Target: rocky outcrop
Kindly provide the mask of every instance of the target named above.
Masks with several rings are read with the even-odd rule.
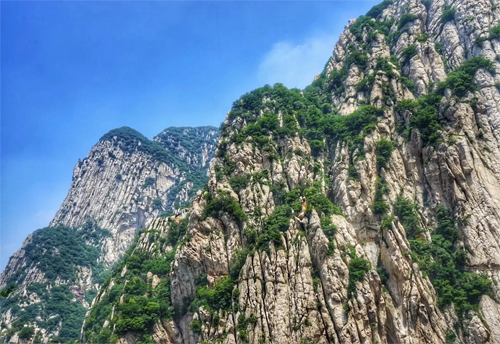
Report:
[[[78,226],[85,222],[87,217],[95,219],[102,228],[108,229],[114,234],[106,243],[104,261],[110,264],[114,263],[128,247],[132,241],[137,230],[145,227],[147,220],[158,216],[165,211],[171,211],[173,203],[185,203],[202,185],[207,168],[206,160],[213,156],[218,131],[210,126],[198,128],[168,128],[156,137],[153,142],[159,142],[172,154],[163,156],[156,152],[159,146],[145,149],[134,148],[133,145],[145,146],[139,133],[133,133],[138,139],[111,132],[93,148],[86,159],[79,161],[74,170],[72,185],[66,198],[50,225],[63,224],[69,226]],[[196,185],[188,178],[192,175],[196,175],[203,180]]]
[[[200,168],[208,167],[210,161],[213,156],[216,146],[219,133],[218,129],[211,127],[169,127],[153,138],[153,141],[159,142],[163,147],[191,165]]]

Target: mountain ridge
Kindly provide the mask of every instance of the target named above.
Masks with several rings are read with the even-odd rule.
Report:
[[[2,336],[7,336],[6,340],[24,340],[33,330],[32,340],[47,340],[49,336],[65,341],[78,338],[81,322],[100,285],[106,280],[110,269],[120,258],[132,242],[137,231],[145,227],[147,220],[175,212],[177,207],[191,199],[206,177],[207,161],[213,154],[219,131],[212,127],[196,127],[197,134],[204,133],[203,138],[186,132],[188,139],[199,143],[203,148],[191,155],[203,163],[195,163],[186,160],[174,149],[167,151],[159,142],[150,140],[132,128],[122,127],[107,132],[91,149],[88,156],[76,164],[73,173],[72,184],[64,201],[48,227],[36,231],[28,236],[20,250],[14,253],[0,277],[0,289],[15,284],[17,288],[6,298],[0,300],[1,312]],[[66,301],[67,306],[56,301],[51,291],[56,285],[60,298]],[[180,140],[184,138],[175,131],[178,149],[184,148]],[[163,131],[168,139],[171,127]],[[24,329],[23,324],[31,324],[30,331]],[[101,233],[91,240],[92,233]]]

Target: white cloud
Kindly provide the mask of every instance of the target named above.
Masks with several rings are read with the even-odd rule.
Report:
[[[263,59],[258,68],[258,78],[261,83],[272,84],[279,82],[290,88],[296,87],[303,88],[311,83],[315,75],[321,72],[325,64],[332,53],[336,39],[336,35],[325,35],[313,36],[300,44],[296,44],[286,41],[275,43],[270,51],[265,54]]]

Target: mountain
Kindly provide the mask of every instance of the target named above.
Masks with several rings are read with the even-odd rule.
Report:
[[[151,219],[171,214],[191,200],[206,183],[208,164],[214,153],[220,130],[214,127],[178,128],[167,128],[151,141],[138,132],[128,127],[122,127],[106,133],[91,150],[87,158],[78,161],[74,169],[72,183],[66,198],[48,227],[36,231],[25,240],[21,249],[12,256],[0,277],[0,289],[12,285],[16,288],[8,297],[0,299],[2,337],[12,342],[25,341],[30,338],[36,342],[50,339],[65,342],[78,339],[85,314],[97,291],[110,273],[110,269],[133,243],[135,235]]]
[[[111,153],[126,167],[117,168],[108,152],[98,151],[76,167],[74,184],[82,189],[80,198],[70,193],[51,228],[35,232],[9,263],[10,279],[18,289],[11,290],[2,274],[2,295],[12,293],[0,301],[4,337],[12,342],[71,341],[78,331],[81,342],[98,343],[444,343],[500,343],[500,231],[500,145],[500,13],[497,0],[395,0],[386,0],[346,27],[323,70],[305,90],[289,89],[280,84],[255,89],[234,102],[222,125],[214,158],[179,138],[178,131],[200,137],[195,131],[182,129],[160,134],[150,141],[128,129],[106,134],[97,146],[119,147]],[[116,220],[113,193],[101,193],[101,180],[134,183],[124,220]],[[197,173],[191,169],[209,162],[207,184],[186,207],[186,192],[162,191],[172,176],[181,176],[177,185],[195,184]],[[77,301],[83,290],[98,290],[96,295],[82,325],[83,301]],[[109,175],[100,173],[106,166],[114,166]],[[170,205],[184,207],[172,213]],[[140,173],[134,180],[129,171]]]
[[[500,14],[497,1],[386,0],[346,27],[324,69],[305,90],[289,89],[280,84],[257,89],[235,101],[223,124],[215,157],[210,164],[208,187],[196,197],[187,214],[150,222],[101,288],[83,326],[82,341],[96,343],[500,343],[500,303],[498,267],[500,263],[500,147],[498,143],[500,114]]]

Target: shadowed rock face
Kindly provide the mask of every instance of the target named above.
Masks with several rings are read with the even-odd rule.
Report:
[[[500,81],[499,11],[495,1],[408,1],[384,2],[345,28],[323,72],[302,92],[288,90],[281,85],[254,90],[236,102],[223,125],[216,156],[210,163],[208,189],[194,199],[181,243],[162,246],[169,233],[178,233],[174,218],[150,225],[140,237],[131,257],[142,257],[143,263],[164,256],[169,268],[155,274],[144,265],[142,272],[126,270],[135,260],[124,261],[106,288],[101,289],[84,327],[84,339],[95,343],[107,337],[124,344],[149,339],[157,343],[498,343],[500,316],[498,287],[500,203],[500,154],[497,123],[500,118],[500,94],[496,86]],[[153,276],[170,287],[163,297],[152,290],[142,302],[160,303],[167,299],[170,311],[158,312],[139,330],[132,325],[142,314],[129,315],[119,306],[140,297],[124,287],[133,280],[139,285],[151,283]],[[116,305],[113,312],[104,310],[108,304]]]
[[[87,158],[78,161],[74,169],[71,187],[65,200],[47,229],[36,232],[25,240],[23,247],[12,256],[5,270],[0,277],[0,289],[14,283],[18,288],[6,299],[2,300],[1,315],[1,324],[8,328],[22,328],[20,323],[33,326],[41,337],[36,339],[44,340],[63,331],[62,338],[78,337],[85,312],[85,307],[89,307],[93,295],[109,269],[114,265],[131,244],[138,230],[145,227],[149,220],[166,213],[171,213],[176,207],[190,201],[207,180],[208,161],[213,157],[218,136],[218,129],[211,127],[183,128],[167,128],[152,142],[133,129],[124,127],[110,131],[91,149]],[[75,306],[71,313],[80,312],[78,319],[72,319],[78,328],[65,337],[65,319],[52,325],[47,325],[47,319],[57,317],[58,306],[51,312],[44,310],[55,302],[50,297],[50,287],[64,285],[68,305],[72,299],[82,307]],[[70,279],[61,277],[50,267],[43,266],[43,258],[51,255],[55,265],[71,264],[75,266]],[[53,229],[63,225],[69,231],[79,233],[73,241],[66,241],[60,238],[62,232]],[[6,339],[23,340],[3,330],[2,334]],[[44,239],[54,235],[54,249]],[[92,255],[90,260],[79,253],[82,249]],[[34,283],[44,285],[37,291],[29,287]],[[75,259],[65,260],[60,255],[66,252]],[[90,233],[97,233],[95,238],[89,238]],[[28,316],[22,316],[27,312],[33,312]]]

